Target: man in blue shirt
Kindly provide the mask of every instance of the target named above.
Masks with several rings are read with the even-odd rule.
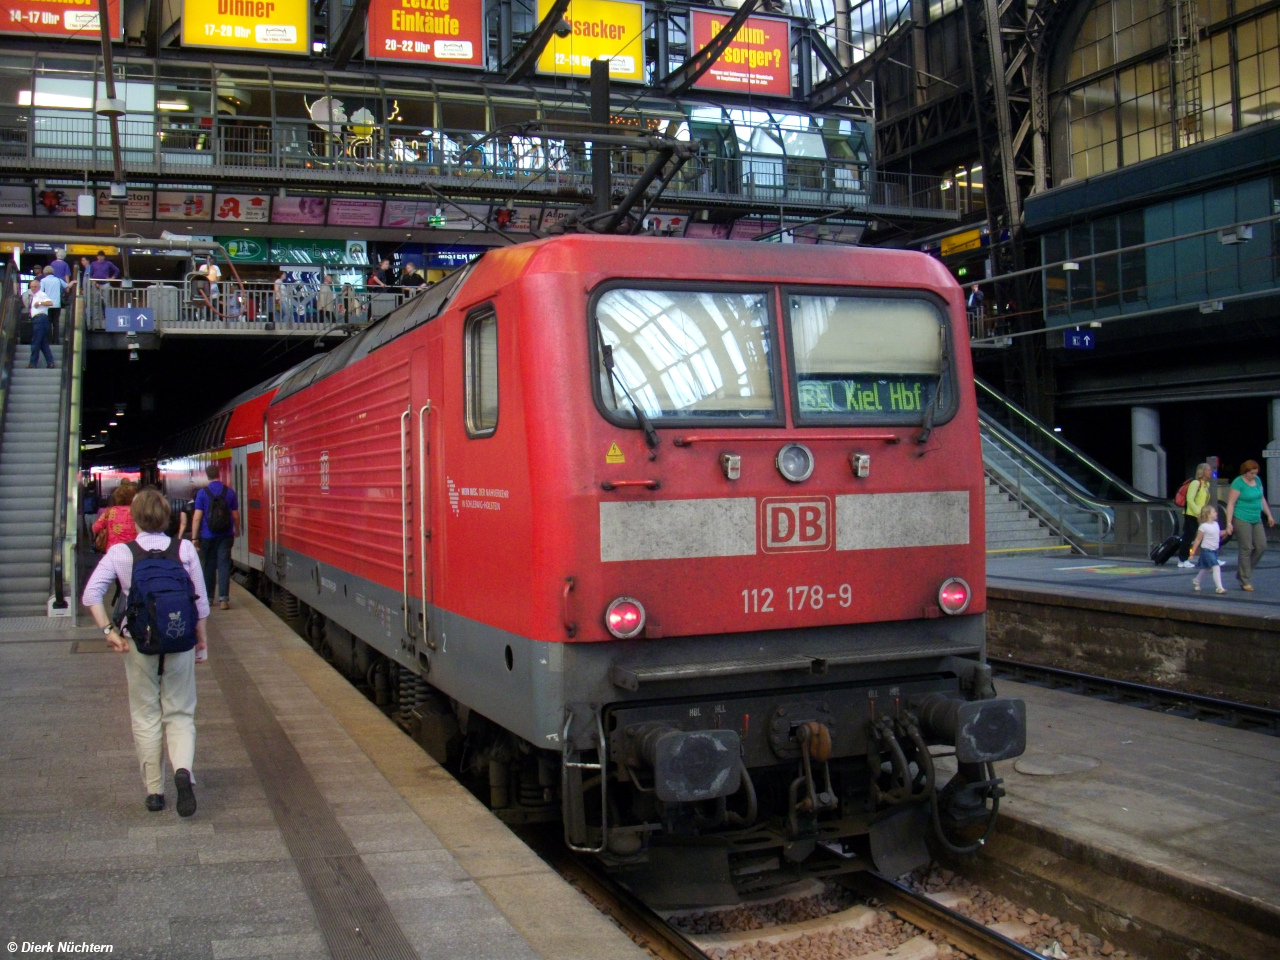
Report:
[[[69,285],[57,275],[51,266],[45,266],[40,281],[41,290],[52,300],[52,306],[49,307],[50,337],[54,343],[58,342],[58,327],[64,296]]]
[[[211,604],[215,595],[215,578],[218,589],[216,595],[222,610],[229,610],[229,591],[232,544],[240,529],[240,515],[235,491],[219,480],[219,467],[214,463],[205,468],[209,483],[198,492],[195,499],[192,521],[192,539],[198,538],[207,590]]]

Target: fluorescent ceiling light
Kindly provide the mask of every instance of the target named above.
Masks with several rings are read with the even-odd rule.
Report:
[[[43,92],[37,92],[34,97],[34,104],[31,90],[19,90],[18,95],[18,106],[30,106],[73,109],[93,109],[93,98]]]
[[[188,111],[191,109],[190,104],[180,101],[157,101],[156,105],[157,109],[168,111]]]

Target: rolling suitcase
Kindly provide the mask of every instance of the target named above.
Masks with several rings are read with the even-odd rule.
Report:
[[[1150,555],[1151,560],[1158,566],[1166,563],[1177,551],[1181,543],[1181,537],[1177,535],[1173,535],[1164,540],[1153,549]]]

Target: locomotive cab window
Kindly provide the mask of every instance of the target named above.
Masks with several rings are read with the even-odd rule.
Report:
[[[906,424],[942,422],[953,414],[954,397],[945,310],[928,298],[905,296],[847,295],[810,295],[791,292],[785,297],[795,380],[793,394],[796,423],[883,423]]]
[[[496,315],[490,311],[469,317],[464,331],[465,347],[465,405],[467,433],[472,438],[491,436],[495,432],[498,420],[498,361]]]
[[[719,289],[642,289],[614,286],[597,295],[594,302],[596,372],[600,405],[609,420],[632,427],[640,420],[691,423],[778,422],[779,414],[775,397],[775,359],[771,336],[771,297],[769,292]]]

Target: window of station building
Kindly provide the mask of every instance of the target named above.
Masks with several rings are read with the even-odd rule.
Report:
[[[496,430],[498,419],[498,353],[496,316],[490,309],[468,319],[464,334],[465,344],[466,424],[468,435],[473,438],[491,436]]]
[[[1056,89],[1051,105],[1054,175],[1057,182],[1091,176],[1214,138],[1280,116],[1280,11],[1257,0],[1202,0],[1197,4],[1170,3],[1163,0],[1098,0],[1085,14],[1051,70],[1051,83]],[[1194,17],[1193,44],[1181,67],[1171,37],[1179,16]]]

